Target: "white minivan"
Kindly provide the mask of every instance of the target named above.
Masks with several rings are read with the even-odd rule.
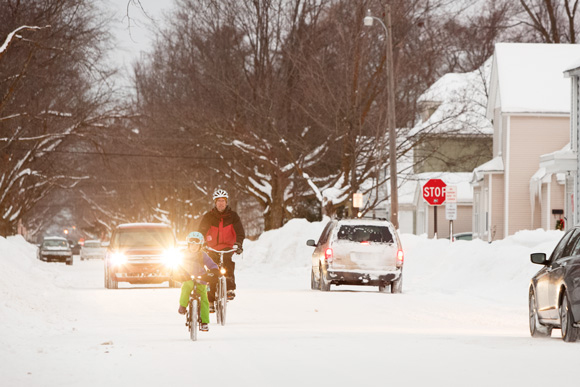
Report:
[[[385,219],[353,219],[330,220],[324,229],[318,241],[308,240],[306,245],[315,247],[312,257],[311,288],[326,291],[330,291],[330,285],[355,285],[378,286],[380,291],[386,291],[390,289],[391,293],[402,293],[404,253],[396,230],[391,223]]]
[[[104,259],[106,250],[106,248],[102,246],[101,241],[97,240],[88,240],[84,242],[81,248],[80,255],[80,260],[99,259]]]

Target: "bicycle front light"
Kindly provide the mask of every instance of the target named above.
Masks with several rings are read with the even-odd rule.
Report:
[[[179,266],[181,264],[183,256],[181,252],[177,249],[169,249],[171,250],[166,250],[163,255],[163,259],[165,266],[169,267],[170,268],[175,268]]]
[[[222,267],[221,269],[220,267],[220,273],[223,275],[225,275],[226,271],[226,269]]]

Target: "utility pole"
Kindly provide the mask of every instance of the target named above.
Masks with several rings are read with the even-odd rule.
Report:
[[[391,209],[390,220],[396,229],[399,229],[398,212],[398,195],[397,172],[396,141],[395,97],[394,71],[392,43],[392,34],[391,11],[390,5],[387,3],[385,12],[387,32],[387,55],[386,60],[388,77],[387,90],[388,96],[387,100],[388,110],[389,148],[391,200],[390,199]]]

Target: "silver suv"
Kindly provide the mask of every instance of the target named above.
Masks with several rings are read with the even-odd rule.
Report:
[[[51,262],[55,261],[60,262],[64,262],[68,265],[73,265],[73,255],[69,244],[66,238],[58,237],[45,237],[42,243],[39,247],[38,254],[38,259],[43,260],[41,261]]]
[[[312,257],[311,282],[311,288],[329,292],[331,284],[338,285],[355,285],[378,286],[380,291],[386,291],[390,288],[391,293],[402,293],[404,254],[398,234],[392,224],[386,220],[370,219],[344,219],[329,221],[322,233],[317,243],[313,240],[308,240],[306,245],[315,247]]]

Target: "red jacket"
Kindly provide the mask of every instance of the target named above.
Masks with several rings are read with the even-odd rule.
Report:
[[[245,237],[245,233],[240,219],[237,213],[228,206],[221,214],[215,207],[203,216],[198,230],[205,235],[205,241],[208,246],[217,250],[224,250],[231,249],[233,245],[237,243],[241,246]]]

